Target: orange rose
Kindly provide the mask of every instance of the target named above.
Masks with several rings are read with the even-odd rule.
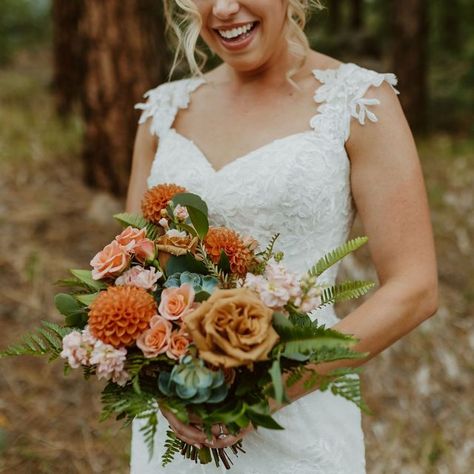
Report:
[[[180,319],[192,309],[195,293],[193,287],[189,284],[185,283],[178,287],[166,288],[162,291],[160,304],[159,305],[159,313],[167,320],[175,321]]]
[[[132,227],[133,226],[129,226],[123,230],[120,234],[115,237],[115,240],[121,245],[126,248],[128,252],[132,251],[136,244],[146,238],[146,229],[140,229]]]
[[[190,343],[190,341],[182,330],[174,331],[171,335],[168,349],[166,353],[169,358],[173,359],[178,359],[187,352],[188,347]]]
[[[170,255],[178,256],[187,254],[188,252],[195,253],[198,237],[192,237],[184,232],[180,232],[176,230],[169,230],[168,232],[157,239],[157,249],[159,253],[159,261],[161,266],[164,267],[169,259]]]
[[[172,324],[168,321],[160,316],[154,316],[150,322],[150,328],[140,335],[136,342],[137,346],[143,351],[145,357],[152,358],[164,353],[167,351],[169,346],[172,328]]]
[[[93,268],[92,273],[93,279],[97,280],[111,276],[117,276],[129,265],[130,259],[128,251],[115,240],[108,245],[94,256],[90,263]]]
[[[184,323],[188,330],[192,339],[199,351],[199,356],[207,362],[215,366],[228,368],[246,365],[251,366],[253,362],[267,360],[269,351],[273,348],[279,337],[272,325],[273,311],[262,303],[258,296],[251,290],[244,288],[238,288],[228,290],[218,289],[195,310],[186,316]]]

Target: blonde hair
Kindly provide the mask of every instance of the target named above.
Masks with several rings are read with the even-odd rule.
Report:
[[[193,76],[203,76],[203,69],[207,62],[208,56],[198,44],[202,22],[198,9],[192,0],[164,0],[164,11],[167,24],[167,32],[172,34],[175,45],[175,56],[170,72],[171,77],[180,59],[185,58]],[[289,50],[296,59],[296,65],[287,72],[287,79],[292,82],[291,78],[303,65],[310,49],[309,43],[304,30],[306,24],[312,9],[323,9],[319,0],[288,0],[286,31],[286,38]]]

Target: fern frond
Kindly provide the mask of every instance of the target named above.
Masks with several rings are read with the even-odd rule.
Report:
[[[257,268],[257,269],[261,271],[262,272],[270,259],[272,258],[273,254],[274,245],[280,234],[276,232],[271,238],[265,249],[261,252],[257,253],[256,255],[261,258],[261,260]]]
[[[73,331],[73,328],[62,327],[55,323],[46,321],[42,321],[40,327],[33,332],[27,334],[23,337],[21,342],[10,346],[0,353],[0,358],[12,356],[30,355],[35,356],[44,356],[49,354],[49,360],[51,361],[58,358],[62,350],[62,339],[68,334]]]
[[[166,467],[166,465],[172,462],[175,455],[181,451],[184,442],[177,438],[176,434],[173,431],[169,430],[166,433],[167,437],[164,445],[165,449],[164,453],[162,455],[162,467]]]
[[[346,256],[359,248],[367,242],[369,238],[365,237],[358,237],[347,242],[326,254],[307,272],[310,277],[318,277],[325,271]]]
[[[124,213],[120,213],[113,216],[120,224],[126,227],[130,226],[141,229],[144,228],[146,229],[146,235],[148,239],[154,240],[157,238],[160,232],[160,228],[152,223],[148,221],[142,216],[137,214]]]
[[[321,303],[319,307],[322,307],[326,305],[333,304],[343,301],[359,297],[364,295],[375,286],[375,283],[371,281],[363,281],[358,280],[354,281],[347,281],[324,289],[321,298]]]
[[[349,373],[344,374],[335,379],[329,384],[329,388],[333,394],[338,395],[356,404],[360,409],[369,414],[370,410],[362,398],[360,378],[357,374],[354,374],[354,370],[347,369]]]
[[[212,260],[209,256],[202,242],[199,242],[196,250],[196,254],[200,260],[205,266],[210,275],[218,279],[220,283],[220,288],[231,288],[234,286],[236,277],[230,273],[226,273],[217,266]]]
[[[140,428],[140,432],[142,432],[144,441],[147,447],[149,455],[149,462],[153,458],[154,450],[154,446],[155,436],[157,431],[158,425],[158,418],[156,410],[151,410],[137,416],[138,419],[146,420],[146,423]]]

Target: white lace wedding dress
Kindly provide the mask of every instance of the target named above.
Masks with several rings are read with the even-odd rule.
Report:
[[[146,93],[147,102],[136,106],[143,110],[140,122],[152,117],[151,132],[159,136],[159,146],[148,181],[148,187],[167,182],[177,183],[202,196],[209,205],[211,224],[229,226],[244,234],[249,234],[265,244],[274,233],[280,232],[277,249],[285,252],[285,264],[294,271],[305,272],[323,254],[341,244],[347,239],[355,211],[350,188],[350,163],[344,145],[349,136],[352,116],[361,123],[378,121],[374,112],[379,101],[364,97],[370,86],[379,87],[385,80],[393,87],[397,81],[393,74],[381,74],[350,63],[331,70],[314,70],[315,82],[315,113],[307,130],[278,139],[244,155],[216,171],[199,148],[172,127],[177,111],[188,106],[190,95],[205,81],[199,78],[186,79],[161,85]],[[231,473],[240,474],[365,474],[365,453],[360,411],[355,405],[331,393],[315,391],[276,413],[275,418],[286,430],[276,431],[260,428],[244,437],[244,449],[248,452],[235,458]],[[161,468],[161,456],[168,424],[161,415],[154,456],[149,462],[147,448],[139,431],[140,421],[134,420],[131,460],[131,474],[153,474],[164,472],[184,474],[225,472],[224,466],[218,469],[212,464],[202,466],[183,459],[179,454],[166,468]],[[328,307],[312,314],[330,327],[338,321],[333,309]],[[325,275],[328,282],[335,281],[337,268],[333,268]]]

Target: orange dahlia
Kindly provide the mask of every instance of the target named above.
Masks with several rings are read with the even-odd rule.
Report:
[[[204,240],[204,246],[209,256],[216,265],[218,263],[222,250],[226,254],[230,262],[231,271],[241,276],[245,276],[254,259],[254,254],[239,235],[238,233],[230,229],[223,227],[211,227],[208,232]]]
[[[149,327],[149,323],[152,317],[157,314],[156,304],[154,298],[142,288],[127,286],[111,286],[106,291],[102,291],[90,306],[89,318],[88,322],[91,334],[105,343],[110,344],[116,348],[132,345],[140,335]]]
[[[161,211],[167,207],[169,201],[178,193],[185,192],[186,188],[173,184],[160,184],[149,189],[145,194],[142,200],[141,205],[142,213],[145,219],[157,224],[162,217]]]

